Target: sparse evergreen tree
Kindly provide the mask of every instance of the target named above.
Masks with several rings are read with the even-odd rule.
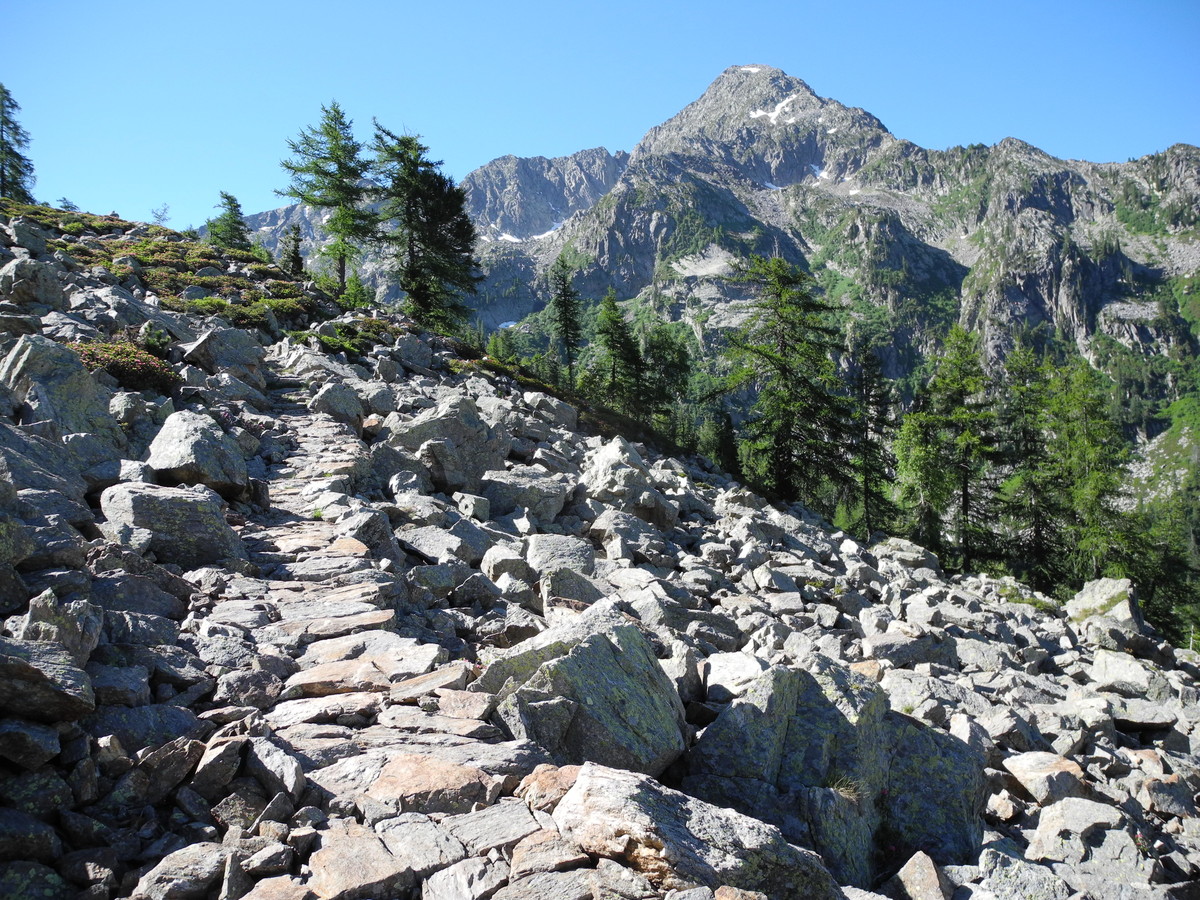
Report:
[[[158,207],[151,209],[151,214],[154,224],[161,226],[165,226],[166,222],[170,220],[170,205],[164,202]],[[239,209],[239,217],[240,215],[240,207]]]
[[[642,339],[641,356],[644,375],[639,388],[635,393],[634,415],[642,422],[653,425],[677,440],[682,422],[678,405],[686,393],[691,372],[691,356],[686,340],[674,329],[664,324],[657,324],[646,331]]]
[[[561,254],[549,272],[550,298],[548,305],[553,333],[559,343],[563,359],[566,365],[568,384],[573,388],[575,384],[575,362],[577,353],[583,342],[580,315],[580,294],[573,284],[573,270]]]
[[[251,249],[249,230],[244,221],[239,201],[230,193],[221,190],[218,208],[222,211],[217,217],[206,222],[207,238],[208,242],[217,247],[234,250],[247,251]]]
[[[465,191],[439,170],[441,163],[427,158],[428,149],[417,136],[397,135],[376,122],[374,144],[380,186],[371,193],[381,204],[379,217],[384,227],[376,230],[373,238],[391,253],[399,287],[407,294],[406,311],[420,326],[445,331],[457,331],[471,312],[461,297],[475,293],[480,278],[473,253],[475,229],[466,211]]]
[[[66,197],[60,197],[56,202],[59,208],[64,211],[71,212],[80,212],[80,207]]]
[[[596,324],[596,339],[601,349],[598,367],[599,394],[603,403],[623,413],[630,414],[635,406],[643,378],[644,366],[641,354],[631,328],[617,305],[616,293],[611,287],[602,298]]]
[[[900,496],[908,521],[908,531],[913,540],[942,556],[945,551],[942,523],[943,514],[949,507],[954,491],[953,473],[946,462],[946,448],[943,438],[941,418],[929,410],[928,399],[922,391],[915,399],[913,408],[903,419],[894,445]]]
[[[301,252],[301,232],[299,224],[293,224],[285,234],[279,245],[279,263],[284,272],[295,279],[304,273],[304,261]]]
[[[1108,564],[1119,557],[1122,545],[1122,516],[1118,507],[1124,479],[1124,465],[1128,455],[1119,426],[1111,414],[1104,377],[1081,358],[1055,370],[1049,388],[1047,453],[1053,467],[1054,484],[1061,497],[1058,501],[1071,511],[1065,534],[1066,562],[1072,581],[1078,584],[1103,575]]]
[[[746,471],[783,500],[804,500],[822,511],[832,513],[831,494],[842,491],[852,478],[846,449],[850,412],[830,354],[840,348],[839,331],[828,322],[831,307],[813,296],[811,276],[782,259],[753,256],[743,266],[737,279],[754,287],[758,296],[749,304],[751,318],[743,328],[731,336],[728,354],[737,367],[730,380],[731,388],[754,382],[759,392],[746,433]]]
[[[851,385],[851,395],[854,403],[852,418],[852,462],[855,482],[853,492],[850,531],[867,540],[876,530],[888,528],[896,519],[899,511],[892,499],[890,486],[893,482],[896,460],[889,447],[896,431],[896,421],[894,416],[895,392],[883,374],[879,359],[875,352],[868,348],[857,354],[858,372]]]
[[[363,146],[353,137],[352,124],[334,100],[328,107],[322,106],[322,120],[318,126],[303,129],[297,138],[288,140],[288,146],[293,158],[280,162],[292,180],[288,188],[278,193],[313,207],[331,211],[323,226],[333,240],[321,250],[321,255],[333,261],[340,294],[346,287],[348,262],[358,256],[363,243],[373,234],[377,220],[375,214],[364,206],[369,186],[366,179],[370,171],[370,161],[363,156]]]
[[[1070,514],[1069,506],[1061,488],[1063,474],[1050,456],[1047,444],[1052,436],[1049,401],[1051,366],[1041,361],[1031,347],[1018,344],[1006,358],[999,414],[1000,456],[1006,475],[1000,491],[999,506],[1006,531],[1005,543],[1009,565],[1015,574],[1039,591],[1051,592],[1067,577],[1065,565],[1066,552],[1064,530]]]
[[[17,202],[31,204],[36,203],[31,192],[35,181],[33,164],[23,153],[30,141],[28,133],[15,119],[21,108],[4,85],[0,82],[0,196]]]
[[[954,324],[946,338],[920,402],[904,420],[896,445],[901,495],[910,512],[913,538],[944,554],[941,519],[949,513],[953,521],[960,567],[968,571],[981,557],[992,553],[993,487],[989,478],[996,455],[994,427],[995,413],[986,396],[987,378],[983,368],[978,335]]]
[[[489,337],[487,343],[487,354],[498,361],[507,365],[516,363],[518,356],[517,348],[510,328],[500,328]]]

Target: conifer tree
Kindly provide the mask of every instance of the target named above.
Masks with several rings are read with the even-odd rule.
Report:
[[[840,348],[839,333],[827,320],[832,308],[813,296],[811,275],[781,259],[752,256],[742,267],[736,279],[753,287],[757,296],[749,303],[750,318],[746,325],[730,337],[728,354],[737,367],[729,381],[731,388],[753,383],[759,389],[753,417],[746,427],[746,471],[776,495],[787,500],[802,500],[832,513],[829,495],[847,486],[851,477],[847,453],[848,405],[837,378],[831,354]]]
[[[230,193],[221,190],[218,207],[222,211],[217,217],[206,222],[207,236],[208,242],[217,247],[234,250],[248,251],[252,248],[248,229],[244,221],[239,201]]]
[[[287,140],[293,158],[280,162],[293,181],[286,190],[276,192],[313,207],[331,211],[323,226],[333,240],[319,252],[333,262],[340,292],[346,289],[347,263],[359,254],[361,246],[374,232],[376,215],[364,206],[369,185],[366,180],[371,168],[370,161],[363,156],[363,146],[353,137],[352,124],[337,102],[333,101],[328,107],[322,106],[322,120],[318,126],[304,128],[296,139]]]
[[[995,460],[994,411],[986,397],[987,379],[983,368],[978,335],[955,324],[947,335],[932,375],[917,403],[902,425],[896,446],[901,495],[910,511],[913,538],[940,552],[944,552],[941,519],[949,513],[953,520],[960,568],[968,571],[982,554],[990,553],[993,488],[989,480],[991,463]]]
[[[293,224],[285,234],[280,243],[279,252],[279,263],[284,272],[294,278],[299,277],[304,271],[304,262],[301,250],[302,237],[299,224]]]
[[[1054,371],[1049,388],[1047,453],[1052,463],[1055,489],[1060,495],[1058,501],[1071,510],[1065,532],[1066,561],[1073,581],[1079,584],[1104,574],[1107,565],[1119,556],[1122,545],[1122,517],[1118,504],[1121,497],[1127,451],[1119,426],[1112,414],[1104,377],[1083,360],[1079,358]]]
[[[398,286],[407,294],[406,311],[420,326],[451,332],[460,328],[471,311],[462,300],[463,295],[475,293],[480,278],[473,252],[476,231],[466,211],[466,192],[440,171],[440,162],[428,159],[428,149],[416,136],[395,134],[375,121],[374,148],[379,185],[371,194],[380,204],[379,219],[383,226],[374,232],[373,240],[383,245],[392,258]]]
[[[855,482],[852,494],[852,520],[849,530],[867,540],[875,530],[885,529],[897,518],[898,510],[891,496],[890,484],[894,481],[895,458],[889,447],[897,427],[894,415],[895,392],[883,374],[878,355],[868,348],[857,353],[858,372],[851,384],[851,396],[853,400],[852,425],[852,462]]]
[[[600,393],[604,403],[621,412],[628,414],[632,412],[643,377],[644,366],[640,351],[630,326],[619,309],[615,291],[610,287],[601,301],[596,326],[596,339],[601,349],[599,368]]]
[[[686,340],[671,326],[659,323],[646,330],[641,340],[642,377],[634,395],[633,414],[642,422],[653,425],[676,439],[676,429],[680,424],[678,403],[686,395],[691,371],[691,356]]]
[[[21,108],[4,85],[0,82],[0,196],[17,202],[31,204],[35,203],[32,193],[35,178],[32,162],[21,152],[27,148],[30,139],[28,133],[15,119]]]
[[[573,284],[573,270],[561,254],[549,272],[550,296],[548,304],[553,333],[559,343],[567,371],[568,384],[573,388],[575,383],[575,361],[578,350],[583,343],[580,316],[580,294]]]
[[[1063,473],[1049,453],[1048,442],[1052,436],[1049,397],[1052,366],[1040,360],[1032,348],[1019,343],[1006,358],[999,417],[1000,457],[1006,476],[1000,491],[999,506],[1006,531],[1005,542],[1009,564],[1016,575],[1039,591],[1050,592],[1066,579],[1064,530],[1069,518],[1069,504],[1061,489]]]

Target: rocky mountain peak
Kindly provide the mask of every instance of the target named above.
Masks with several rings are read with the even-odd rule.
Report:
[[[860,167],[864,160],[861,151],[894,140],[880,121],[870,114],[819,96],[803,81],[770,66],[748,65],[727,68],[698,99],[668,121],[650,130],[632,153],[633,162],[645,157],[674,154],[733,166],[758,180],[781,186],[821,178],[831,160],[843,171],[850,162]]]

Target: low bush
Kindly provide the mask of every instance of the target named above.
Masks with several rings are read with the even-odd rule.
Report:
[[[169,394],[181,382],[181,378],[167,363],[134,344],[126,341],[74,344],[73,348],[88,369],[102,369],[118,381],[121,386],[132,391],[152,390],[161,394]]]

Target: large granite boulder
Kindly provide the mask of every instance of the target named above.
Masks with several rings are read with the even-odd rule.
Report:
[[[95,710],[95,699],[90,679],[66,651],[47,642],[18,640],[0,637],[0,714],[47,722],[72,721],[80,718]]]
[[[778,828],[732,810],[713,805],[665,787],[647,776],[585,763],[573,785],[554,810],[553,817],[562,834],[590,855],[617,859],[647,877],[659,890],[730,887],[763,893],[773,900],[831,900],[842,897],[839,889],[817,855],[789,844]]]
[[[247,552],[239,536],[225,521],[220,497],[208,488],[178,488],[140,483],[123,483],[106,489],[101,496],[101,508],[107,520],[101,527],[112,540],[138,549],[153,551],[159,562],[174,563],[185,569],[193,569],[231,559],[246,560]]]
[[[214,328],[207,331],[197,339],[183,346],[184,361],[200,368],[212,376],[226,372],[260,391],[265,390],[266,383],[263,368],[266,352],[249,331],[235,328]]]
[[[481,417],[474,400],[466,396],[453,396],[407,421],[401,421],[399,416],[391,415],[385,421],[388,442],[416,454],[431,472],[435,486],[443,490],[478,493],[484,472],[502,469],[512,440],[502,429],[491,427]]]
[[[180,411],[170,415],[151,444],[147,463],[155,472],[159,482],[170,486],[200,484],[209,487],[230,501],[245,499],[249,489],[249,478],[243,455],[236,441],[222,430],[210,416],[189,411]]]
[[[725,805],[778,825],[791,842],[817,850],[840,881],[866,887],[874,880],[873,860],[901,834],[942,864],[967,862],[982,840],[983,760],[960,741],[888,711],[887,695],[871,680],[820,656],[806,659],[807,670],[776,666],[767,670],[710,725],[687,756],[683,789],[709,802]],[[923,765],[931,773],[923,778],[916,773]]]
[[[617,437],[588,455],[586,465],[581,476],[581,483],[589,497],[645,520],[660,529],[667,530],[674,526],[679,514],[679,507],[664,495],[654,484],[647,466],[635,448],[623,438]]]
[[[10,388],[21,405],[20,417],[23,422],[52,422],[59,435],[85,433],[93,435],[111,450],[114,460],[126,442],[119,424],[109,411],[110,393],[93,379],[77,354],[69,348],[39,335],[24,335],[13,347],[0,365],[0,382]]]
[[[658,662],[649,643],[636,627],[625,625],[586,637],[564,654],[547,660],[501,702],[496,714],[515,737],[529,739],[546,749],[559,765],[578,764],[588,760],[657,776],[684,752],[684,709],[674,686]]]

